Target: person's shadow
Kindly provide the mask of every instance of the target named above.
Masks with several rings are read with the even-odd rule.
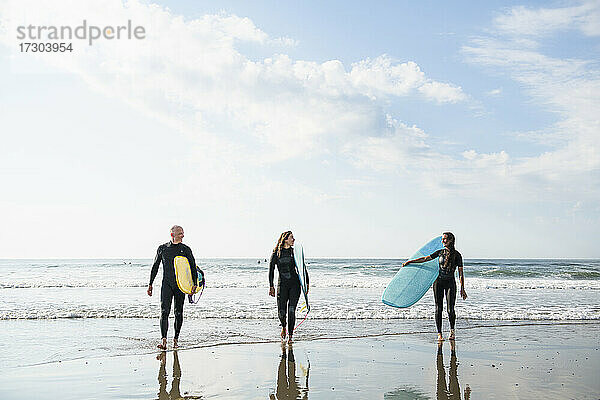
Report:
[[[456,345],[455,340],[449,340],[451,349],[451,353],[449,373],[449,381],[447,386],[446,378],[446,374],[443,361],[443,350],[442,352],[443,342],[438,342],[437,357],[437,399],[440,400],[461,399],[461,394],[460,385],[458,381],[458,363],[456,355]],[[469,400],[471,391],[470,387],[467,384],[464,393],[464,400]]]
[[[173,355],[174,359],[173,364],[173,378],[170,392],[167,392],[167,380],[168,376],[166,370],[166,352],[162,352],[156,357],[160,362],[158,377],[159,387],[158,400],[165,400],[196,399],[202,399],[202,396],[181,396],[180,391],[181,369],[177,351],[173,351]]]
[[[275,394],[270,394],[270,400],[304,399],[308,399],[308,393],[310,362],[305,372],[306,376],[305,385],[303,388],[299,386],[299,378],[296,377],[296,364],[292,346],[289,344],[286,354],[286,346],[282,344],[282,354],[278,369],[277,386]]]

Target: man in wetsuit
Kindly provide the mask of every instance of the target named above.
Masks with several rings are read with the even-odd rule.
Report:
[[[168,242],[159,246],[153,263],[147,292],[149,296],[152,296],[153,290],[152,284],[158,272],[159,265],[162,261],[163,267],[163,277],[161,287],[161,311],[160,324],[162,339],[162,343],[157,346],[161,349],[166,351],[167,345],[168,320],[170,312],[172,300],[175,299],[174,307],[175,321],[175,332],[173,342],[174,349],[177,347],[179,335],[183,321],[183,308],[185,295],[178,287],[175,273],[174,260],[176,256],[184,256],[188,259],[194,283],[192,293],[194,292],[197,284],[197,275],[196,264],[191,249],[181,242],[184,236],[184,232],[181,226],[176,225],[171,228],[171,240]]]

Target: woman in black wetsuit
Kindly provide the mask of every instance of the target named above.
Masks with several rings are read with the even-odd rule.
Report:
[[[442,331],[442,316],[444,293],[447,301],[447,309],[450,325],[450,331],[449,340],[455,339],[455,324],[456,316],[454,308],[456,299],[457,286],[454,276],[455,271],[458,267],[460,283],[461,284],[460,293],[463,300],[468,297],[464,288],[464,279],[462,255],[454,248],[455,240],[454,235],[450,232],[444,232],[442,238],[442,242],[444,249],[438,250],[430,255],[412,260],[406,261],[403,266],[413,263],[423,263],[438,258],[439,266],[439,276],[433,284],[433,289],[436,309],[435,316],[438,334],[438,340],[443,340]]]
[[[278,316],[282,326],[281,335],[282,340],[285,340],[287,332],[288,343],[292,343],[292,338],[295,321],[295,310],[301,293],[300,283],[294,259],[293,246],[295,240],[291,231],[286,231],[281,234],[271,257],[269,269],[269,295],[275,297],[274,278],[274,270],[276,264],[278,271],[277,302],[278,310]],[[307,290],[308,292],[308,274],[306,277]]]

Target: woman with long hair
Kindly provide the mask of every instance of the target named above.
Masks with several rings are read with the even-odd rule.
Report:
[[[300,283],[294,258],[293,246],[295,240],[291,231],[286,231],[281,234],[273,251],[270,262],[269,271],[269,295],[275,297],[274,278],[274,274],[275,266],[277,266],[278,272],[277,299],[278,315],[282,328],[281,333],[282,342],[287,337],[288,343],[292,343],[292,338],[295,321],[295,312],[301,291]],[[308,290],[308,274],[306,278],[307,292]]]
[[[444,232],[442,236],[442,242],[444,249],[438,250],[430,255],[407,261],[402,265],[403,267],[412,263],[423,263],[438,258],[439,266],[439,273],[437,279],[433,284],[433,288],[436,311],[435,312],[435,317],[438,334],[438,340],[443,340],[442,331],[442,317],[444,294],[447,301],[447,309],[450,325],[450,331],[449,340],[455,340],[455,326],[456,316],[454,306],[455,306],[457,287],[454,275],[457,268],[458,268],[460,283],[461,284],[460,293],[463,300],[468,297],[464,288],[464,284],[463,263],[461,254],[455,248],[455,236],[450,232]]]

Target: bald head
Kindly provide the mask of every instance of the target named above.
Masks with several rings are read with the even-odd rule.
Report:
[[[178,225],[173,225],[170,230],[172,241],[175,244],[181,243],[184,236],[184,232],[182,227]]]

